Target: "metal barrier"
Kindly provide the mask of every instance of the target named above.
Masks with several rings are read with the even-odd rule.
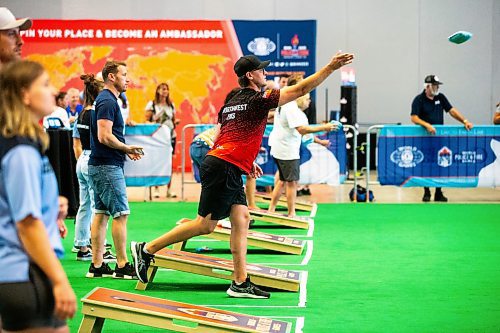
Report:
[[[196,129],[201,127],[206,129],[211,126],[215,126],[215,124],[188,124],[183,127],[181,134],[181,193],[181,201],[185,201],[185,184],[196,184],[197,182],[193,180],[186,180],[186,130],[192,128]],[[357,170],[357,158],[358,138],[359,132],[357,128],[351,125],[344,125],[343,127],[347,129],[353,133],[353,148],[354,154],[353,158],[354,188],[356,188],[358,183]],[[190,140],[189,143],[190,145],[192,140]]]
[[[194,181],[186,181],[185,178],[186,146],[186,129],[191,128],[198,128],[202,127],[206,128],[210,126],[215,126],[215,124],[189,124],[185,126],[184,126],[182,130],[181,137],[182,142],[181,145],[181,201],[184,201],[184,189],[185,189],[184,185],[187,184],[195,184],[198,182]],[[190,145],[192,141],[193,140],[190,140]]]
[[[348,131],[352,131],[353,133],[353,146],[352,148],[354,153],[353,158],[353,172],[354,188],[355,190],[357,186],[357,153],[358,143],[357,143],[359,131],[358,130],[355,126],[349,125],[343,125],[343,127],[348,129]],[[356,194],[356,190],[355,191],[355,196]]]
[[[372,131],[373,130],[377,130],[378,135],[378,131],[384,127],[384,125],[374,125],[370,127],[369,127],[367,131],[366,153],[366,188],[367,198],[366,202],[370,202],[369,199],[369,194],[370,174],[370,151],[371,147],[370,142],[370,135]]]

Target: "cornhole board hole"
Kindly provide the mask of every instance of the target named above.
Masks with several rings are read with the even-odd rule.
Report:
[[[214,277],[229,280],[233,280],[233,262],[231,260],[165,248],[156,253],[147,273],[149,282],[145,284],[140,281],[137,281],[136,290],[145,290],[148,284],[154,280],[158,268],[164,268],[202,275]],[[300,280],[300,272],[281,269],[258,265],[247,264],[247,273],[251,278],[252,282],[260,286],[268,287],[281,290],[291,291],[295,292],[299,290]]]
[[[105,288],[96,287],[82,299],[82,309],[83,317],[78,333],[97,333],[102,331],[105,319],[109,319],[180,332],[201,332],[205,333],[224,332],[251,332],[288,333],[291,329],[291,324],[287,322],[226,311],[163,299],[134,294]]]
[[[265,233],[257,232],[249,230],[247,238],[248,245],[279,252],[298,255],[302,254],[305,241],[282,236]],[[204,236],[205,237],[222,241],[230,242],[231,229],[231,225],[229,221],[225,220],[221,220],[215,229],[212,233]],[[178,250],[183,250],[187,242],[187,241],[173,244],[173,249]],[[179,224],[190,221],[190,219],[184,218],[176,222]]]
[[[310,222],[312,224],[313,218],[301,216],[289,217],[283,214],[276,213],[272,213],[264,210],[249,209],[249,213],[251,217],[256,220],[270,223],[282,225],[295,228],[305,229],[309,229]]]
[[[295,205],[297,210],[310,212],[310,217],[315,217],[317,210],[317,205],[316,203],[304,200],[296,200]],[[270,204],[271,200],[271,195],[261,192],[255,192],[255,200],[258,202]],[[287,207],[286,197],[281,196],[278,201],[277,205],[281,207]]]

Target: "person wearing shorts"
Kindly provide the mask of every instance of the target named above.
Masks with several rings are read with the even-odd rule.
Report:
[[[135,270],[128,261],[126,251],[127,225],[127,219],[130,212],[128,204],[123,166],[126,155],[133,161],[141,159],[142,147],[126,145],[124,135],[124,121],[117,100],[120,93],[126,91],[129,82],[125,63],[113,61],[107,61],[102,71],[104,82],[104,89],[100,92],[95,101],[95,110],[91,110],[90,137],[91,152],[88,164],[88,171],[90,184],[94,191],[95,212],[91,228],[92,250],[92,262],[86,275],[90,278],[112,276],[116,278],[131,279],[136,279]],[[113,240],[116,251],[116,265],[113,271],[104,260],[106,227],[110,216],[113,218],[112,233]]]
[[[59,260],[63,253],[61,237],[67,231],[62,221],[66,217],[59,214],[58,187],[54,172],[45,153],[49,145],[49,137],[38,123],[46,116],[51,113],[55,105],[54,90],[49,81],[49,75],[40,64],[30,61],[16,61],[4,67],[0,73],[0,265],[2,269],[0,276],[0,314],[4,331],[20,331],[69,332],[65,320],[72,317],[76,310],[76,297]]]
[[[200,172],[202,187],[197,218],[180,225],[156,239],[147,243],[131,242],[131,250],[138,278],[144,283],[148,282],[147,271],[155,253],[167,246],[200,235],[211,233],[215,228],[219,220],[229,217],[231,224],[230,246],[233,258],[234,278],[227,292],[230,297],[269,298],[271,294],[262,290],[250,281],[246,269],[247,237],[250,219],[241,177],[243,173],[257,178],[263,171],[254,162],[260,149],[269,111],[287,103],[312,90],[322,82],[335,70],[352,61],[352,54],[338,54],[334,56],[329,64],[294,87],[288,87],[281,90],[277,89],[261,90],[266,84],[266,69],[270,61],[260,61],[256,56],[248,55],[239,58],[234,67],[241,90],[227,103],[223,105],[218,114],[219,133],[212,148],[203,161]]]
[[[328,132],[333,130],[337,127],[330,122],[317,126],[310,126],[307,118],[305,114],[299,107],[296,101],[292,101],[276,109],[274,119],[274,125],[270,137],[272,137],[271,151],[270,152],[276,163],[278,168],[279,179],[276,183],[271,196],[271,202],[268,209],[269,212],[274,212],[282,191],[284,186],[287,200],[288,216],[292,217],[296,216],[295,205],[298,183],[300,176],[300,148],[303,135],[326,131]],[[288,86],[294,86],[303,79],[302,76],[295,75],[288,78]],[[322,141],[315,138],[318,142]]]

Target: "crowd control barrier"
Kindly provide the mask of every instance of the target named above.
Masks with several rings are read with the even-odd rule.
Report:
[[[338,185],[342,183],[346,180],[347,170],[346,141],[344,130],[335,132],[324,133],[317,133],[321,139],[328,139],[330,143],[329,147],[324,147],[316,143],[302,144],[300,153],[301,159],[301,177],[299,183],[306,184],[312,184],[325,183],[331,185]],[[182,179],[181,200],[184,200],[184,190],[185,184],[199,182],[198,172],[193,165],[193,180],[187,180],[186,177],[188,167],[187,166],[191,159],[186,156],[188,153],[187,145],[190,145],[194,137],[198,134],[214,125],[189,124],[183,127],[182,132],[181,167]],[[261,150],[257,156],[256,162],[262,168],[264,175],[257,180],[257,186],[263,186],[274,185],[274,175],[277,169],[276,165],[270,154],[269,137],[273,127],[272,125],[267,125],[264,133]],[[346,125],[347,130],[354,132],[354,144],[356,149],[357,143],[357,131],[354,127]]]

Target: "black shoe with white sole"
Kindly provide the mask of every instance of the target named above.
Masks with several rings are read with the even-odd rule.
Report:
[[[247,277],[246,281],[239,285],[238,286],[234,280],[227,291],[227,293],[230,297],[242,298],[269,299],[271,294],[262,290],[257,286],[251,282],[249,277]]]
[[[103,262],[101,266],[97,268],[96,268],[92,262],[90,266],[89,270],[86,275],[87,278],[95,278],[108,277],[112,277],[114,273],[112,269],[108,266],[108,264]]]
[[[113,276],[114,278],[127,279],[137,279],[137,275],[136,274],[135,269],[128,261],[123,267],[119,268],[117,263]]]
[[[154,255],[149,254],[144,252],[145,242],[139,243],[135,242],[131,242],[130,248],[132,257],[134,262],[135,270],[138,279],[143,283],[148,283],[147,272],[152,260],[154,260]]]

